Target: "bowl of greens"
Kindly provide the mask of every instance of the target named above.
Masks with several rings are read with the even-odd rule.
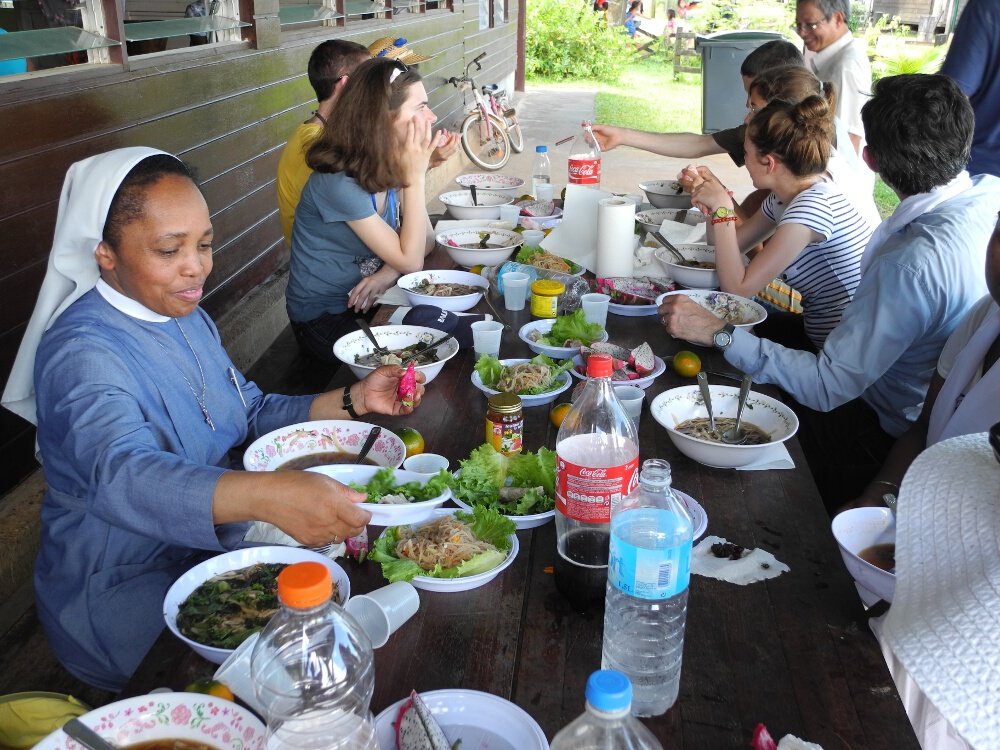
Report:
[[[350,582],[345,571],[327,556],[303,548],[280,546],[258,546],[240,549],[219,555],[197,565],[182,575],[168,590],[163,603],[163,614],[167,628],[209,662],[220,664],[245,640],[263,628],[278,609],[277,574],[289,564],[310,561],[325,565],[330,571],[334,586],[334,597],[341,606],[349,599]]]
[[[537,453],[525,452],[509,456],[499,453],[490,444],[484,444],[472,451],[468,459],[461,461],[452,483],[453,501],[466,510],[482,507],[492,509],[510,518],[518,529],[526,529],[543,525],[554,517],[556,467],[555,452],[542,446]]]
[[[520,397],[523,407],[532,407],[551,403],[560,394],[570,387],[572,380],[569,371],[574,363],[570,360],[557,363],[542,353],[531,359],[497,359],[484,353],[477,361],[471,379],[474,386],[489,396],[501,392],[514,393]]]
[[[420,522],[430,517],[435,510],[452,496],[450,488],[451,474],[445,470],[431,476],[401,469],[359,465],[332,465],[316,467],[308,470],[323,474],[366,494],[368,498],[363,507],[373,515],[370,523],[383,526]]]
[[[382,573],[389,582],[408,581],[416,588],[441,592],[465,591],[486,584],[512,563],[519,549],[513,521],[494,510],[479,506],[470,513],[460,510],[436,510],[433,519],[420,524],[387,527],[373,545],[369,557],[382,565]]]
[[[569,359],[578,354],[581,346],[588,346],[594,342],[607,342],[608,334],[600,325],[587,322],[583,310],[579,309],[568,315],[561,315],[554,319],[542,319],[529,322],[520,328],[519,337],[534,351],[554,359]]]
[[[513,260],[517,262],[545,270],[555,271],[577,276],[583,275],[587,269],[571,260],[554,255],[539,247],[522,246]]]

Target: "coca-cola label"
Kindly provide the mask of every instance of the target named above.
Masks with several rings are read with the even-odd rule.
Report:
[[[609,467],[595,467],[579,466],[557,456],[556,506],[558,511],[566,517],[578,521],[593,523],[609,523],[612,504],[617,505],[623,497],[633,490],[638,484],[638,456],[621,465]]]
[[[570,157],[568,164],[568,175],[569,183],[574,184],[600,184],[600,176],[601,158],[594,158],[580,159]]]

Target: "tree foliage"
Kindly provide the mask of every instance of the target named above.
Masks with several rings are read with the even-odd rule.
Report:
[[[588,79],[616,82],[633,55],[633,47],[622,26],[607,27],[603,13],[591,11],[592,3],[578,0],[528,0],[526,17],[526,75],[530,77]]]

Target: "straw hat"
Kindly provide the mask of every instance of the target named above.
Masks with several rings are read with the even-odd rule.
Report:
[[[429,56],[420,55],[407,46],[407,40],[403,38],[383,37],[368,45],[368,50],[373,58],[385,58],[399,61],[408,65],[416,64],[430,59]]]
[[[927,449],[912,464],[903,481],[899,498],[896,541],[896,585],[893,603],[884,621],[882,636],[924,694],[974,748],[1000,748],[1000,635],[1000,465],[992,452],[985,433],[950,438]]]

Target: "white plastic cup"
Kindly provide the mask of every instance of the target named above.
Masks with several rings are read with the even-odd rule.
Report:
[[[429,453],[423,453],[411,456],[403,462],[403,469],[417,473],[427,475],[435,475],[442,469],[447,469],[451,463],[446,457],[439,454]]]
[[[215,680],[224,684],[249,707],[260,715],[265,715],[257,700],[251,675],[251,658],[254,646],[258,639],[260,633],[254,633],[235,649],[216,671],[214,675]]]
[[[372,641],[372,647],[378,648],[384,645],[395,631],[416,613],[419,607],[419,597],[417,591],[409,582],[397,581],[367,594],[352,596],[345,605],[344,609],[355,618]]]
[[[639,387],[623,385],[614,387],[614,392],[619,401],[638,429],[638,427],[645,395],[645,391]]]
[[[513,311],[523,310],[525,306],[530,276],[526,273],[522,272],[510,271],[502,275],[502,283],[504,291],[504,301],[506,309]]]
[[[499,206],[500,213],[499,217],[501,221],[509,225],[511,229],[516,228],[519,222],[521,208],[519,206],[512,204],[508,204]]]
[[[490,320],[472,322],[470,327],[472,331],[474,351],[477,358],[485,353],[498,359],[503,329],[503,324],[499,322]]]
[[[527,247],[539,247],[546,234],[541,230],[527,229],[522,232],[523,245]]]
[[[585,316],[586,322],[599,324],[602,328],[606,328],[606,323],[610,300],[610,296],[602,293],[588,293],[581,296],[581,303]]]
[[[538,183],[535,187],[536,194],[534,198],[538,201],[550,201],[554,200],[555,192],[555,186],[550,183]]]

